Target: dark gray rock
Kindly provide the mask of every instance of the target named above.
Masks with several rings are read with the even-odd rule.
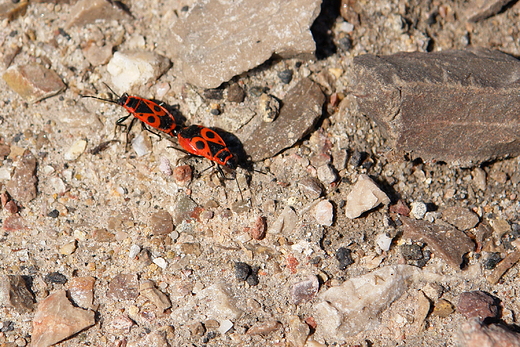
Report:
[[[409,153],[412,158],[420,158],[430,161],[444,161],[454,165],[471,166],[481,162],[520,154],[520,82],[520,61],[504,53],[485,49],[474,49],[424,53],[399,53],[388,56],[365,55],[354,58],[355,78],[353,92],[357,97],[360,112],[369,116],[376,122],[398,151]]]

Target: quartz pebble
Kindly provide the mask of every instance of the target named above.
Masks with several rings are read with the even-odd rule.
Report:
[[[168,70],[171,64],[169,59],[153,52],[141,51],[133,51],[121,52],[117,51],[113,56],[107,66],[107,70],[112,77],[112,83],[119,92],[123,92],[129,90],[134,86],[141,85],[154,81],[161,75]]]
[[[321,200],[316,206],[314,210],[315,216],[315,218],[318,224],[324,226],[331,226],[333,222],[334,218],[334,208],[331,202],[327,200]]]
[[[330,343],[342,341],[348,337],[369,330],[373,330],[378,326],[381,313],[385,310],[406,291],[411,283],[412,276],[417,275],[420,271],[417,267],[405,265],[393,265],[380,268],[363,276],[351,278],[339,286],[329,288],[318,296],[320,302],[314,306],[317,325],[316,335],[326,340]]]
[[[383,251],[389,251],[393,239],[385,234],[383,233],[377,235],[375,241],[377,246]]]
[[[95,324],[95,312],[74,307],[67,297],[65,290],[60,290],[50,295],[39,303],[35,314],[33,320],[32,341],[31,346],[36,347],[48,347],[73,335]]]
[[[236,305],[235,301],[227,287],[221,283],[216,283],[199,292],[196,296],[201,298],[201,303],[204,309],[205,314],[209,317],[216,320],[221,320],[228,319],[233,320],[238,318],[244,313]]]
[[[374,208],[381,204],[389,204],[390,200],[388,197],[376,184],[368,175],[361,174],[347,197],[346,207],[345,209],[347,217],[353,219],[361,216],[361,214]]]
[[[417,219],[423,219],[427,211],[427,205],[423,202],[413,202],[409,205],[411,205],[410,215]]]
[[[66,150],[63,156],[64,159],[68,161],[76,160],[85,150],[87,145],[87,141],[83,139],[81,139],[74,142],[74,143],[71,147]]]
[[[152,152],[152,143],[149,136],[148,136],[147,132],[143,131],[136,136],[136,137],[132,139],[131,143],[132,147],[139,158]]]
[[[286,206],[272,225],[269,229],[269,234],[277,234],[281,233],[286,234],[290,234],[295,227],[299,219],[296,213],[290,206]]]
[[[317,174],[318,178],[323,184],[328,185],[336,181],[338,177],[337,172],[332,165],[328,164],[324,164],[326,165],[322,165],[317,168]]]

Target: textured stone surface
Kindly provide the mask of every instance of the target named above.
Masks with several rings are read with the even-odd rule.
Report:
[[[74,334],[94,324],[95,324],[94,312],[92,311],[74,307],[68,299],[64,290],[60,290],[50,295],[39,303],[33,320],[32,347],[47,347],[65,339]]]
[[[479,323],[478,319],[472,319],[461,326],[458,335],[459,346],[464,347],[520,347],[520,333],[517,332],[505,326],[497,324],[483,325]]]
[[[486,292],[480,291],[473,291],[469,292],[464,292],[460,294],[456,309],[467,318],[477,318],[481,321],[487,318],[497,318],[499,311],[499,304],[498,300]]]
[[[27,203],[35,198],[37,194],[37,183],[36,168],[37,162],[35,157],[30,151],[26,151],[18,161],[15,171],[10,181],[6,185],[6,189],[12,198],[22,203]]]
[[[14,65],[7,69],[3,75],[3,78],[10,88],[26,100],[30,102],[36,102],[49,97],[55,95],[64,90],[66,86],[56,72],[36,63],[24,65]]]
[[[442,212],[442,218],[447,222],[453,225],[460,230],[467,230],[472,228],[476,226],[479,222],[479,218],[477,214],[469,209],[457,206],[453,206],[455,207],[450,207],[443,211]]]
[[[70,280],[67,284],[68,290],[71,298],[75,304],[83,308],[90,309],[94,309],[93,299],[94,301],[94,290],[95,278],[91,276],[87,276],[85,277],[75,277]]]
[[[475,22],[485,19],[492,16],[496,14],[506,5],[512,1],[510,0],[473,0],[468,2],[467,8],[465,14],[468,21]]]
[[[16,275],[6,275],[4,276],[0,276],[0,303],[4,305],[9,305],[15,308],[20,313],[24,313],[32,311],[34,308],[34,296],[29,289],[25,280],[22,276]]]
[[[433,249],[434,253],[438,255],[453,267],[459,269],[463,261],[463,255],[475,249],[475,246],[471,239],[463,232],[450,226],[440,225],[421,220],[416,220],[403,216],[401,217],[404,227],[403,237],[427,243]]]
[[[381,268],[363,276],[352,278],[339,286],[330,288],[318,296],[322,301],[315,306],[315,317],[318,324],[316,334],[320,336],[326,336],[329,340],[339,341],[363,331],[375,329],[379,324],[380,313],[387,309],[389,305],[400,297],[409,287],[411,277],[420,271],[417,267],[405,265],[394,265]]]
[[[236,134],[242,142],[245,152],[250,156],[253,161],[259,161],[273,156],[283,150],[292,146],[304,136],[309,133],[316,122],[322,116],[322,106],[325,101],[325,97],[319,86],[309,79],[305,78],[288,91],[282,102],[283,106],[278,117],[272,122],[263,122],[261,117],[257,116],[239,132]]]
[[[501,52],[483,49],[476,50],[458,50],[429,53],[399,53],[387,56],[364,55],[353,58],[356,77],[354,92],[358,99],[359,110],[373,119],[398,151],[409,153],[414,158],[447,162],[454,165],[471,166],[484,161],[520,154],[520,112],[517,106],[520,101],[520,86],[515,82],[520,72],[520,61]]]
[[[137,275],[133,274],[121,274],[114,277],[110,282],[108,287],[107,296],[115,300],[126,300],[133,299],[137,298],[139,294],[138,287],[138,282]]]
[[[95,22],[97,20],[118,20],[126,17],[129,18],[127,14],[109,1],[103,0],[79,0],[71,10],[70,17],[66,26],[68,28],[75,26],[83,26],[87,24]]]
[[[171,57],[177,62],[176,73],[182,74],[187,81],[200,87],[213,88],[241,73],[261,64],[275,54],[285,57],[315,52],[315,44],[309,28],[320,11],[321,0],[313,0],[259,1],[255,0],[229,1],[210,0],[203,2],[199,2],[191,8],[188,16],[175,24],[168,49]]]

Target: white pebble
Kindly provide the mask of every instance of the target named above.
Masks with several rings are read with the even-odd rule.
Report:
[[[218,330],[221,335],[225,334],[228,331],[233,327],[233,323],[228,319],[224,319],[226,320],[221,321]]]
[[[171,165],[169,160],[167,157],[163,156],[160,157],[159,169],[162,173],[168,176],[171,176],[173,172],[172,171]]]
[[[388,251],[390,248],[392,242],[392,238],[383,233],[377,235],[375,241],[377,246],[383,251]]]
[[[82,139],[80,139],[75,142],[64,154],[64,159],[68,161],[76,160],[85,150],[87,145],[87,141]]]
[[[141,157],[150,153],[152,149],[151,150],[152,145],[149,136],[145,134],[144,130],[136,137],[132,140],[132,147],[136,153],[138,157]]]
[[[421,202],[412,202],[411,205],[411,209],[410,213],[414,218],[419,219],[423,219],[425,215],[427,212],[427,206],[425,203]]]
[[[129,254],[129,258],[133,259],[138,255],[141,250],[140,246],[135,244],[134,244],[130,247]]]
[[[348,218],[353,219],[358,217],[365,212],[374,208],[381,204],[385,204],[386,205],[390,203],[390,199],[388,197],[376,184],[368,175],[363,174],[359,176],[358,180],[347,197],[345,213]]]
[[[334,215],[333,206],[331,202],[327,200],[323,200],[318,203],[315,208],[315,218],[318,223],[319,224],[325,226],[331,226],[333,222]]]
[[[153,258],[153,263],[154,263],[162,269],[166,269],[166,268],[168,264],[164,258],[159,257],[154,259]]]

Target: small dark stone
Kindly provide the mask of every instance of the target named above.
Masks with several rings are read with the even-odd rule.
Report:
[[[228,89],[227,100],[231,102],[235,102],[239,103],[243,101],[245,97],[245,92],[243,88],[237,83],[231,84]]]
[[[265,89],[264,87],[259,86],[255,86],[251,88],[250,87],[249,92],[250,94],[255,97],[259,97],[264,93]]]
[[[59,215],[59,211],[55,209],[53,210],[47,214],[47,216],[53,218],[57,218]]]
[[[246,281],[252,272],[252,268],[247,263],[241,262],[235,262],[235,277],[240,281]]]
[[[52,272],[45,276],[44,281],[47,283],[61,284],[65,284],[67,281],[67,277],[64,275],[58,272]]]
[[[212,108],[210,112],[213,115],[217,116],[221,114],[221,111],[217,108]]]
[[[485,269],[489,270],[493,270],[496,266],[502,259],[502,258],[499,252],[491,252],[493,253],[489,253],[488,257],[484,260],[483,265]]]
[[[246,282],[251,286],[255,286],[259,284],[259,280],[257,271],[252,271],[252,273],[247,277]]]
[[[4,321],[2,324],[2,329],[1,327],[0,332],[4,333],[7,332],[13,331],[15,327],[15,323],[12,321]]]
[[[340,270],[344,270],[350,265],[354,263],[354,261],[352,258],[351,253],[352,253],[350,249],[344,247],[340,247],[336,252],[336,258],[339,262],[338,267]]]
[[[349,160],[350,165],[354,166],[355,167],[359,167],[367,157],[368,156],[366,152],[355,150],[352,154]]]
[[[349,35],[345,35],[338,40],[338,48],[340,48],[340,50],[347,52],[351,50],[352,48],[352,40]]]
[[[416,244],[404,244],[400,247],[401,253],[401,255],[407,260],[419,260],[423,258],[423,255],[422,250],[420,246]]]
[[[221,89],[207,89],[205,90],[204,91],[204,96],[206,99],[217,100],[221,100],[223,97],[223,90]]]
[[[289,69],[288,69],[278,72],[278,76],[280,79],[282,83],[286,84],[290,83],[293,77],[293,71]]]

